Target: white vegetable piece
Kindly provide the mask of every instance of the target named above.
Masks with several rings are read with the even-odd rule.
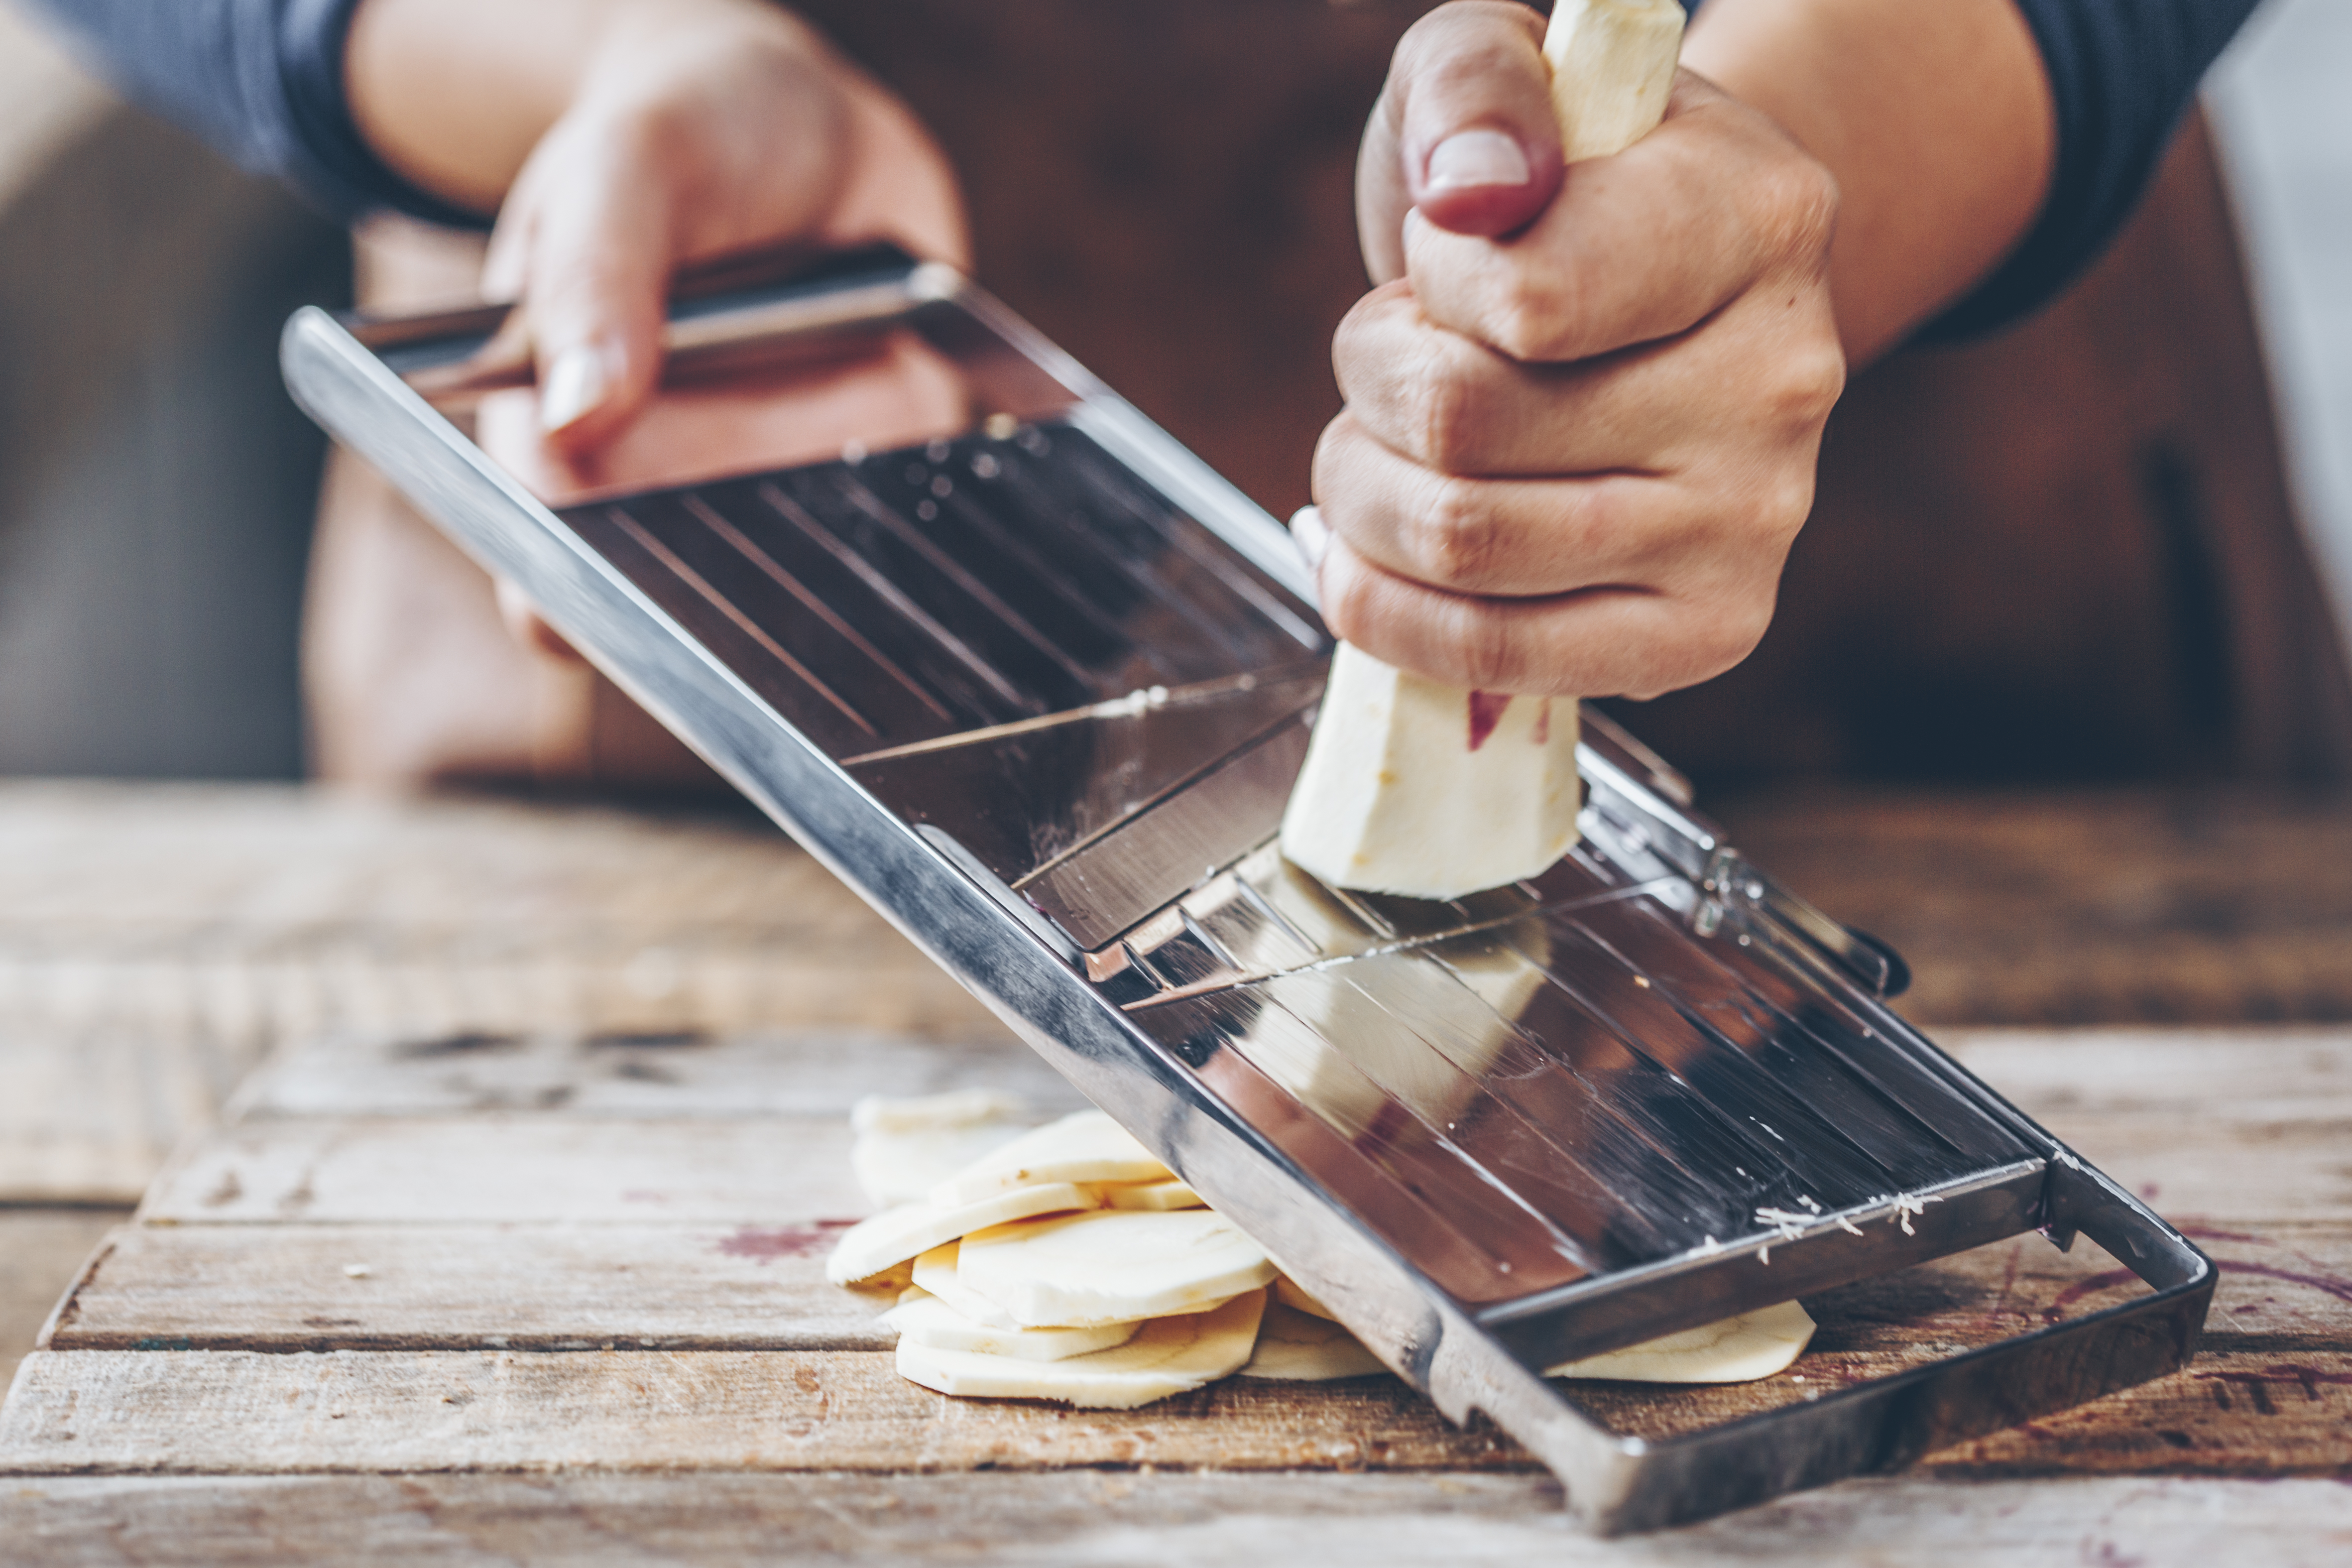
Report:
[[[898,1305],[881,1318],[905,1339],[932,1349],[964,1352],[1034,1362],[1059,1361],[1115,1347],[1133,1338],[1139,1325],[1131,1322],[1081,1328],[1003,1328],[975,1322],[940,1299],[917,1286],[903,1294]]]
[[[826,1261],[826,1279],[838,1285],[869,1279],[938,1246],[975,1230],[1035,1215],[1091,1207],[1094,1199],[1085,1191],[1066,1182],[995,1194],[980,1202],[953,1205],[910,1204],[876,1215],[847,1229]]]
[[[908,1098],[864,1097],[852,1109],[852,1171],[861,1188],[877,1206],[886,1207],[923,1200],[939,1183],[1023,1134],[1035,1122],[1025,1100],[993,1089],[968,1089],[930,1096]]]
[[[1034,1121],[1028,1102],[1019,1096],[997,1089],[972,1088],[926,1096],[899,1098],[873,1095],[861,1098],[851,1109],[851,1128],[856,1134],[901,1134],[1004,1123],[1025,1125]]]
[[[1171,1178],[1164,1181],[1105,1185],[1097,1189],[1103,1206],[1109,1209],[1162,1211],[1205,1207],[1204,1201],[1186,1183]]]
[[[1272,1380],[1324,1381],[1378,1373],[1387,1370],[1373,1353],[1339,1323],[1276,1301],[1267,1307],[1252,1359],[1240,1370],[1240,1376]]]
[[[1754,1381],[1775,1374],[1792,1363],[1809,1342],[1816,1325],[1799,1302],[1790,1301],[1546,1370],[1546,1376],[1677,1384],[1715,1384]]]
[[[1539,875],[1576,841],[1581,795],[1576,763],[1578,712],[1573,700],[1466,691],[1397,669],[1343,642],[1337,649],[1307,756],[1281,826],[1281,850],[1293,863],[1332,886],[1430,899],[1449,899]]]
[[[1276,1272],[1262,1249],[1228,1220],[1206,1208],[1162,1213],[1101,1211],[969,1234],[962,1239],[956,1273],[961,1285],[1003,1308],[1019,1323],[1035,1326],[1077,1326],[1203,1311],[1213,1302],[1266,1285]]]
[[[1023,1327],[1005,1310],[961,1284],[958,1268],[961,1244],[958,1240],[927,1251],[914,1261],[911,1275],[914,1286],[946,1302],[952,1310],[977,1324],[1003,1330],[1017,1330]]]
[[[1138,1183],[1173,1180],[1173,1173],[1129,1133],[1100,1110],[1086,1110],[1034,1129],[935,1185],[929,1201],[942,1206],[971,1203],[1011,1189],[1055,1183]]]
[[[1556,0],[1542,48],[1552,68],[1555,113],[1560,126],[1567,163],[1615,154],[1647,134],[1662,120],[1674,79],[1686,15],[1676,0]]]
[[[1126,1344],[1060,1361],[1042,1362],[927,1346],[902,1336],[896,1353],[898,1373],[918,1384],[950,1395],[1047,1399],[1087,1408],[1132,1408],[1200,1386],[1234,1372],[1251,1359],[1265,1300],[1265,1291],[1253,1289],[1208,1312],[1157,1319],[1143,1325]]]

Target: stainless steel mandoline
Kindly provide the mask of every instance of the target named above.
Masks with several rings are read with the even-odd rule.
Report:
[[[1318,884],[1280,859],[1273,837],[1307,739],[1330,643],[1284,529],[1061,352],[954,271],[877,248],[780,274],[751,265],[705,275],[673,308],[669,403],[600,478],[551,506],[436,409],[528,377],[497,309],[378,321],[303,310],[284,334],[285,375],[307,411],[388,476],[484,566],[520,584],[581,649],[1321,1297],[1387,1363],[1460,1423],[1482,1412],[1558,1472],[1571,1507],[1601,1531],[1663,1526],[1869,1469],[2179,1369],[2193,1352],[2216,1276],[2197,1247],[1936,1049],[1885,1006],[1901,963],[1782,890],[1721,839],[1671,768],[1587,709],[1583,842],[1543,878],[1443,905],[1345,893]],[[1610,1430],[1541,1368],[2039,1228],[2063,1247],[2085,1233],[2152,1288],[2129,1304],[1685,1435],[1646,1439]]]

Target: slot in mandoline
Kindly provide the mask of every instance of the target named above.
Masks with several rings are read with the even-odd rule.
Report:
[[[299,314],[286,336],[289,384],[320,422],[378,465],[487,566],[521,583],[569,637],[1322,1297],[1394,1368],[1460,1420],[1482,1409],[1560,1473],[1572,1507],[1604,1531],[1685,1520],[1874,1467],[2178,1368],[2192,1351],[2214,1276],[2197,1249],[1943,1056],[1884,1005],[1900,962],[1804,905],[1725,845],[1670,768],[1588,709],[1582,842],[1542,878],[1441,905],[1332,890],[1282,861],[1272,840],[1307,739],[1330,644],[1278,525],[1000,306],[943,269],[871,252],[695,300],[686,350],[743,360],[725,323],[797,361],[918,349],[959,387],[936,432],[887,450],[709,466],[720,478],[648,485],[550,509],[426,405],[415,386],[463,387],[497,312],[382,323]],[[2079,1227],[2154,1287],[2141,1300],[1741,1420],[1648,1440],[1608,1431],[1538,1375],[1544,1367],[2041,1228],[2063,1247]]]

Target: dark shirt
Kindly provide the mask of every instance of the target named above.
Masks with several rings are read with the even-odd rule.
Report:
[[[356,131],[342,86],[341,57],[355,0],[31,0],[58,21],[126,94],[184,124],[251,169],[279,175],[341,218],[387,206],[437,223],[478,226],[483,221],[409,185],[377,160]],[[2256,0],[2018,0],[2048,68],[2056,113],[2057,159],[2051,190],[2038,221],[2012,253],[1980,286],[1918,334],[1928,342],[1978,337],[2025,316],[2058,293],[2095,258],[2132,210],[2205,71],[2252,9]]]

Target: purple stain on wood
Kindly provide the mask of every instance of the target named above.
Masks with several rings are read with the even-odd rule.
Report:
[[[1549,696],[1541,700],[1533,732],[1533,743],[1540,746],[1548,743],[1549,737],[1549,726],[1552,700]]]
[[[2091,1276],[2063,1289],[2042,1312],[2044,1322],[2057,1323],[2068,1309],[2088,1296],[2126,1284],[2138,1282],[2138,1276],[2128,1269],[2116,1269]]]
[[[2218,1267],[2225,1273],[2252,1276],[2306,1286],[2322,1291],[2347,1302],[2352,1302],[2352,1282],[2320,1275],[2290,1271],[2268,1265],[2217,1260]]]
[[[1468,729],[1468,747],[1473,752],[1479,750],[1494,731],[1512,700],[1511,694],[1472,690],[1467,697]]]
[[[745,1226],[718,1243],[714,1250],[722,1255],[750,1258],[762,1265],[777,1258],[807,1257],[830,1249],[835,1240],[833,1233],[847,1228],[854,1221],[820,1221],[809,1226],[795,1226],[765,1229]]]

